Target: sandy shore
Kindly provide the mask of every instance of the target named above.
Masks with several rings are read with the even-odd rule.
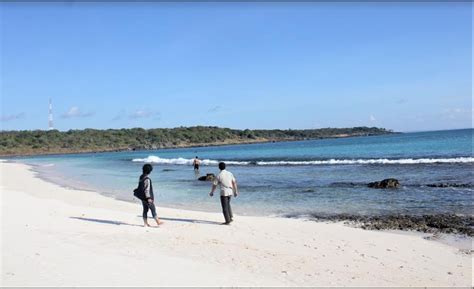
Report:
[[[159,214],[166,224],[159,228],[145,228],[141,226],[141,205],[114,200],[93,192],[68,189],[40,180],[25,164],[0,163],[1,189],[1,231],[2,235],[1,286],[239,286],[473,286],[472,256],[461,253],[457,248],[414,236],[358,229],[339,224],[328,224],[292,219],[236,216],[232,226],[217,225],[223,220],[221,214],[179,210],[159,207]]]

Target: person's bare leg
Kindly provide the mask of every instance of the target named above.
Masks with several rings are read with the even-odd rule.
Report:
[[[150,227],[149,223],[148,223],[147,219],[144,218],[143,220],[144,222],[144,227]]]
[[[158,226],[164,223],[158,218],[158,215],[157,217],[156,215],[155,220]]]

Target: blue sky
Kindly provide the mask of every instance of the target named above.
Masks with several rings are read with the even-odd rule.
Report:
[[[56,128],[62,130],[88,128],[166,127],[208,125],[236,128],[302,128],[376,126],[402,131],[448,129],[472,127],[472,3],[423,3],[419,4],[375,3],[314,3],[1,3],[1,129],[47,129],[48,98],[52,98]]]

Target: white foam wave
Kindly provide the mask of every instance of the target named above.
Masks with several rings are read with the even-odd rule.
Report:
[[[169,159],[165,158],[161,158],[157,156],[149,156],[146,158],[138,158],[131,160],[134,162],[142,162],[160,164],[186,165],[192,165],[194,160],[195,159],[175,158]],[[204,160],[200,160],[201,165],[216,165],[220,162],[216,160],[202,159]],[[250,164],[250,162],[242,161],[226,161],[226,164],[237,165],[246,165]]]
[[[338,165],[361,164],[425,164],[448,163],[470,163],[474,162],[474,157],[460,157],[456,158],[426,158],[414,159],[410,158],[404,159],[335,159],[323,160],[301,161],[260,161],[256,162],[244,161],[224,161],[230,165],[249,165],[251,164],[263,166],[313,165]],[[176,158],[169,159],[156,156],[149,156],[146,158],[138,158],[131,160],[134,162],[140,162],[160,164],[185,165],[192,165],[194,159]],[[201,165],[216,165],[220,162],[216,160],[203,159],[205,160],[201,160]]]
[[[328,165],[361,164],[424,164],[447,163],[469,163],[474,162],[474,157],[460,157],[458,158],[443,158],[435,159],[437,158],[405,159],[344,159],[340,160],[336,159],[325,160],[305,161],[279,161],[261,162],[257,162],[257,165],[275,165],[273,166],[280,165]]]

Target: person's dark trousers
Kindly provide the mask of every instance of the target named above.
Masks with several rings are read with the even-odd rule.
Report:
[[[147,219],[148,210],[150,209],[152,214],[153,218],[156,218],[156,208],[154,204],[155,203],[150,203],[147,201],[142,200],[143,210],[143,215],[142,213],[143,219]]]
[[[226,223],[230,223],[232,220],[233,216],[231,208],[230,203],[231,196],[221,196],[220,198],[223,212],[225,220]]]

